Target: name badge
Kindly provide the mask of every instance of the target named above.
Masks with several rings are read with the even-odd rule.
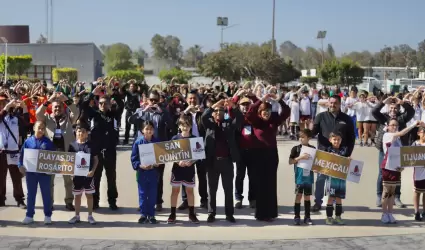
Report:
[[[56,138],[60,138],[62,136],[62,132],[61,129],[55,129],[54,137]]]
[[[252,131],[252,130],[251,126],[245,126],[243,130],[244,135],[251,135]]]

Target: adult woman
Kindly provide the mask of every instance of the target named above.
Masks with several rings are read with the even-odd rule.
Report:
[[[253,159],[255,159],[256,187],[255,189],[257,193],[256,198],[256,211],[255,216],[257,220],[266,221],[271,221],[278,216],[277,205],[277,169],[279,160],[278,156],[276,136],[277,128],[283,121],[287,119],[290,113],[290,109],[284,102],[281,96],[276,99],[280,104],[282,108],[282,112],[279,114],[275,112],[271,112],[272,108],[271,104],[267,102],[273,95],[268,94],[261,100],[259,100],[254,104],[250,108],[246,115],[246,119],[252,126],[251,130],[256,139],[253,152]]]

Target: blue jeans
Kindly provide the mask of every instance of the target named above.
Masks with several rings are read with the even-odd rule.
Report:
[[[315,190],[315,203],[321,205],[322,205],[323,201],[326,178],[329,176],[318,173],[317,176]]]
[[[38,185],[40,186],[41,195],[42,195],[44,214],[45,216],[50,217],[52,216],[52,211],[51,190],[50,186],[51,180],[51,175],[43,174],[44,173],[27,172],[26,174],[27,192],[28,190],[27,199],[27,208],[26,217],[34,218],[35,211],[35,207],[36,197]]]
[[[317,103],[311,103],[311,117],[313,120],[314,121],[317,109]]]
[[[151,170],[144,171],[142,170],[138,170],[137,180],[138,186],[139,200],[140,214],[145,217],[150,216],[155,216],[155,207],[157,199],[158,181],[158,172],[155,168]]]
[[[358,132],[357,125],[356,120],[357,122],[356,118],[356,115],[352,116],[351,117],[354,127],[354,133],[357,139],[358,137],[359,139],[358,135],[359,137]]]
[[[382,182],[382,173],[381,164],[384,158],[384,153],[381,151],[379,151],[378,163],[379,163],[378,169],[377,188],[377,194],[378,196],[382,196],[383,189]],[[395,196],[396,198],[400,198],[401,194],[401,185],[397,185],[395,191]]]

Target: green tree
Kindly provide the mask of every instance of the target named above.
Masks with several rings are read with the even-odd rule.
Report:
[[[136,59],[139,65],[143,65],[143,61],[144,59],[149,57],[148,53],[140,46],[141,47],[139,47],[135,50],[133,51],[132,55],[133,59]]]
[[[324,84],[331,85],[335,85],[352,86],[361,83],[364,76],[365,71],[359,64],[355,62],[350,59],[346,59],[338,60],[334,60],[326,61],[319,69],[319,73],[322,79]]]
[[[20,55],[16,56],[8,56],[7,59],[7,65],[8,74],[12,75],[16,75],[20,76],[24,74],[26,70],[27,70],[31,67],[32,63],[32,55]],[[5,64],[6,58],[4,54],[3,53],[0,57],[0,70],[4,75],[5,69]]]
[[[125,83],[130,80],[133,79],[134,79],[139,82],[143,81],[144,79],[144,74],[139,71],[135,70],[115,70],[117,71],[112,71],[108,73],[108,77],[114,77],[118,79],[121,83]]]
[[[174,78],[176,79],[178,83],[185,84],[192,78],[192,75],[190,73],[180,69],[176,68],[173,68],[169,70],[161,70],[159,73],[158,77],[162,80],[166,81],[168,83]]]
[[[135,68],[135,67],[130,60],[131,60],[132,56],[132,52],[129,46],[125,44],[121,43],[117,43],[105,47],[105,51],[104,51],[106,67],[107,72],[119,70],[130,70]]]
[[[156,58],[161,59],[165,59],[177,61],[180,61],[182,57],[183,53],[183,49],[180,42],[180,39],[177,37],[169,35],[165,36],[165,37],[158,34],[156,34],[152,37],[151,41],[151,45],[153,50],[153,56]]]
[[[328,44],[328,45],[326,53],[328,58],[332,60],[332,59],[336,58],[335,53],[335,51],[332,45],[333,44]]]
[[[200,45],[195,45],[186,50],[184,57],[184,62],[185,66],[190,67],[195,67],[199,64],[197,63],[201,63],[204,56],[202,49]]]

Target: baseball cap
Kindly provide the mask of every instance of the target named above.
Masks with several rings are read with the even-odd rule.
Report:
[[[251,100],[249,98],[245,97],[239,100],[239,104],[250,103],[251,103]]]

